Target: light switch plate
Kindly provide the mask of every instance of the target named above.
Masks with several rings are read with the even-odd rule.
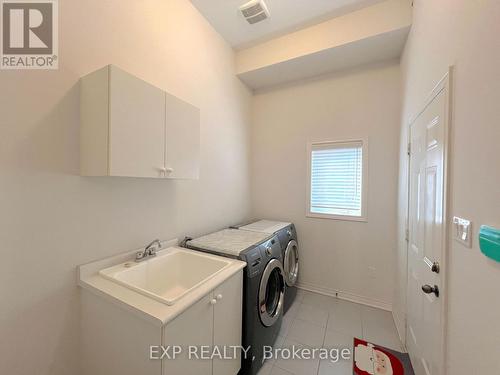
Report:
[[[455,216],[453,219],[453,238],[457,241],[465,246],[470,248],[472,245],[472,226],[471,221],[466,219]]]

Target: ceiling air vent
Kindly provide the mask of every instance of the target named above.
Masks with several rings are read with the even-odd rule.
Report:
[[[266,20],[269,16],[269,12],[263,0],[252,0],[239,7],[239,9],[249,24],[254,24],[261,21]]]

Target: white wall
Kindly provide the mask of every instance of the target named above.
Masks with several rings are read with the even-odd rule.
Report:
[[[78,374],[79,304],[75,267],[79,264],[138,247],[157,237],[165,239],[190,233],[198,234],[243,220],[249,215],[248,131],[251,96],[235,76],[233,51],[229,47],[187,0],[154,0],[132,1],[112,0],[87,0],[83,1],[60,1],[59,20],[60,69],[56,71],[0,71],[0,237],[1,251],[0,274],[0,373],[9,375]],[[198,182],[122,178],[79,178],[79,77],[109,63],[113,63],[201,108],[201,176]]]
[[[413,26],[402,60],[404,91],[401,140],[401,161],[405,158],[403,151],[406,143],[408,119],[417,111],[435,84],[445,73],[450,65],[455,66],[451,131],[451,173],[450,178],[451,214],[467,218],[473,221],[473,248],[469,249],[450,239],[449,244],[448,284],[447,366],[449,375],[500,373],[500,301],[499,297],[500,273],[500,263],[488,259],[480,253],[477,238],[479,226],[485,224],[500,227],[500,155],[498,143],[500,138],[499,94],[500,86],[498,71],[500,64],[500,2],[496,0],[447,0],[433,1],[415,0]],[[403,285],[406,278],[406,248],[402,239],[406,204],[406,172],[405,163],[400,163],[399,241],[398,262],[399,267],[398,285]],[[404,319],[405,297],[403,288],[397,290],[395,298],[395,312],[401,323]]]
[[[271,218],[293,221],[297,226],[300,249],[300,285],[327,293],[343,292],[345,296],[388,307],[392,303],[396,232],[397,171],[400,107],[400,75],[398,62],[392,62],[333,75],[259,94],[254,97],[252,132],[252,205],[254,217]],[[307,155],[306,148],[307,141],[352,139],[358,137],[369,138],[368,223],[306,218]],[[375,267],[374,278],[369,277],[368,267]]]

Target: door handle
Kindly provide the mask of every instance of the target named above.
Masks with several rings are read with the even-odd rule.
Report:
[[[436,297],[439,297],[439,289],[437,285],[432,286],[425,284],[427,285],[422,286],[422,291],[427,294],[429,294],[434,293]]]

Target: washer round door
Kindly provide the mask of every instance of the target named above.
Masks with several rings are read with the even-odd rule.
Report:
[[[281,262],[277,259],[272,259],[267,265],[264,270],[261,278],[258,299],[258,305],[260,318],[263,324],[268,327],[273,325],[279,318],[282,313],[284,300],[284,274]]]
[[[298,277],[299,263],[298,245],[295,240],[291,240],[288,244],[284,256],[284,272],[286,284],[291,287],[295,285]]]

